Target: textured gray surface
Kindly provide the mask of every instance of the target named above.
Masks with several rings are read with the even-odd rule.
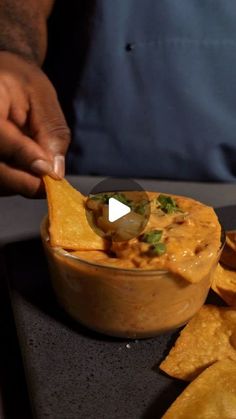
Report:
[[[15,324],[11,308],[11,304],[7,287],[5,271],[5,267],[3,261],[3,253],[0,251],[0,337],[0,419],[17,419],[22,418],[27,419],[31,419],[32,415],[30,411],[30,405],[26,385],[25,376],[23,368],[20,350],[16,334]]]
[[[5,251],[15,316],[25,365],[28,384],[36,418],[121,418],[127,419],[152,418],[155,411],[156,417],[160,417],[168,405],[183,388],[183,384],[165,376],[159,373],[156,367],[173,337],[170,333],[156,338],[136,341],[115,339],[103,336],[90,331],[76,323],[63,313],[57,305],[51,290],[44,258],[39,240],[33,239],[8,245]]]
[[[93,333],[75,323],[59,309],[51,291],[47,270],[38,235],[40,221],[46,210],[45,201],[30,201],[19,197],[0,199],[1,214],[0,227],[2,243],[8,243],[5,252],[13,306],[16,324],[26,372],[27,381],[35,417],[39,418],[66,419],[82,418],[147,419],[161,417],[166,408],[185,385],[161,374],[156,367],[174,337],[170,333],[155,338],[137,341],[121,340],[109,338]],[[179,183],[167,182],[145,181],[141,183],[145,188],[170,193],[189,195],[215,206],[230,206],[219,211],[227,228],[236,226],[235,207],[229,207],[236,204],[236,185]],[[98,179],[84,178],[72,178],[72,183],[77,186],[84,192],[89,192]]]

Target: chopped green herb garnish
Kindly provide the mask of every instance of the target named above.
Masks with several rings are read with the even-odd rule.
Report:
[[[162,236],[162,230],[155,230],[148,232],[143,235],[142,240],[143,241],[150,244],[156,245],[160,240]]]
[[[157,243],[152,249],[152,251],[153,253],[158,255],[159,256],[165,253],[166,251],[166,247],[165,243]]]
[[[161,209],[164,212],[168,214],[170,214],[176,212],[182,212],[182,211],[178,206],[175,201],[171,196],[160,194],[157,199],[156,201],[157,207]]]
[[[130,207],[132,211],[133,211],[141,215],[145,215],[146,211],[146,205],[150,202],[147,200],[143,200],[136,202],[129,199],[122,193],[117,192],[112,192],[108,193],[100,193],[92,195],[92,194],[88,197],[93,200],[100,201],[104,204],[108,204],[111,197]]]
[[[165,243],[161,242],[160,241],[162,237],[163,231],[161,230],[153,230],[148,232],[147,232],[142,236],[141,240],[149,244],[150,244],[149,252],[153,255],[157,255],[160,256],[164,253],[166,252],[166,247]]]
[[[147,204],[148,206],[149,201],[147,200],[143,200],[139,202],[137,202],[137,203],[133,205],[133,211],[141,215],[145,215],[145,214],[148,209]]]
[[[125,195],[121,193],[115,193],[110,196],[111,197],[117,200],[126,205],[131,207],[132,201],[131,201],[128,199],[127,199]]]
[[[93,200],[98,200],[105,204],[109,204],[108,203],[110,196],[109,194],[105,193],[98,193],[100,194],[90,195],[89,194],[89,198]]]
[[[131,200],[130,202],[124,195],[120,193],[98,193],[100,194],[90,195],[89,198],[93,200],[98,200],[105,204],[108,204],[110,198],[112,197],[125,204],[126,205],[130,205]]]

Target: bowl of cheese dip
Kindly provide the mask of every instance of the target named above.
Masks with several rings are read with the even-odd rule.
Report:
[[[208,294],[213,274],[219,259],[222,247],[221,227],[213,209],[193,199],[181,196],[161,194],[157,192],[148,192],[151,207],[149,220],[142,234],[129,240],[113,241],[106,250],[72,250],[51,246],[48,225],[48,217],[44,218],[41,227],[41,235],[49,266],[53,287],[60,305],[75,319],[85,326],[98,332],[117,337],[140,338],[150,337],[176,328],[186,323],[202,306]]]

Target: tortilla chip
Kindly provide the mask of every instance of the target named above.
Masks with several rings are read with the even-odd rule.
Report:
[[[189,322],[181,332],[174,346],[160,366],[159,368],[171,376],[188,381],[192,380],[206,368],[217,361],[228,358],[236,361],[236,348],[235,344],[236,328],[236,310],[227,307],[219,307],[211,305],[205,305],[199,311]]]
[[[46,191],[48,204],[49,218],[49,233],[51,246],[57,246],[65,249],[78,250],[91,250],[89,249],[102,250],[105,248],[105,241],[91,229],[86,217],[85,205],[86,197],[84,196],[70,185],[65,179],[61,180],[55,180],[48,176],[44,176],[43,180],[44,180]]]
[[[225,245],[222,252],[220,260],[224,265],[232,269],[236,269],[236,230],[226,231],[226,240]]]
[[[219,263],[213,275],[213,281],[211,286],[214,291],[230,306],[235,306],[236,308],[236,271],[227,269],[222,266]]]
[[[215,363],[204,371],[203,373],[190,384],[187,387],[169,408],[162,418],[165,419],[201,419],[205,418],[210,419],[231,419],[236,418],[236,362],[229,360],[224,360]]]

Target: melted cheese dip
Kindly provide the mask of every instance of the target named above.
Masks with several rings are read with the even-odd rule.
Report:
[[[208,274],[210,267],[215,264],[221,244],[221,228],[217,216],[212,208],[190,198],[173,195],[165,196],[174,200],[177,209],[173,212],[167,213],[157,205],[158,198],[161,194],[154,192],[149,192],[148,194],[151,204],[151,211],[149,220],[142,235],[127,241],[113,242],[107,252],[101,251],[77,251],[71,253],[82,259],[99,264],[125,269],[166,270],[178,275],[190,282],[195,283],[201,281],[204,276]],[[161,231],[161,242],[165,247],[165,252],[162,254],[155,254],[151,245],[143,240],[144,235],[156,230]]]
[[[128,241],[110,243],[107,252],[99,251],[78,251],[69,253],[59,248],[52,248],[48,239],[47,219],[42,223],[41,233],[51,273],[52,284],[59,302],[72,317],[93,330],[114,336],[134,338],[154,336],[183,325],[197,312],[204,302],[208,293],[214,271],[220,255],[221,239],[221,228],[215,213],[213,209],[189,198],[175,196],[171,196],[176,205],[175,210],[168,212],[157,203],[160,195],[152,192],[148,194],[151,202],[151,215],[143,233],[137,237]],[[153,233],[155,240],[153,244]]]

